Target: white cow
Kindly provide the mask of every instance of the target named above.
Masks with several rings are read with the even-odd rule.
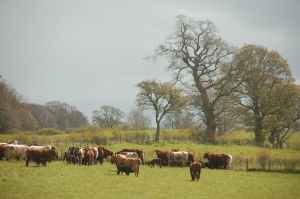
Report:
[[[170,152],[169,157],[169,163],[171,166],[174,165],[175,161],[176,162],[182,166],[183,165],[187,165],[188,159],[188,152]]]
[[[36,150],[51,150],[51,146],[49,145],[45,145],[47,146],[30,146],[29,149]]]
[[[8,159],[13,158],[17,157],[18,159],[20,156],[22,161],[25,157],[26,153],[26,151],[29,147],[25,145],[18,145],[12,144],[8,144],[4,146],[4,155],[6,160],[10,160]]]

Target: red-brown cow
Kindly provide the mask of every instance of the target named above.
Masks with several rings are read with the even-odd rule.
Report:
[[[112,156],[110,161],[112,161],[116,162],[116,166],[118,170],[121,165],[128,168],[133,170],[135,173],[135,175],[137,178],[139,173],[140,159],[136,158],[122,158],[118,156]]]
[[[191,164],[190,167],[190,172],[192,180],[193,181],[199,181],[200,179],[201,170],[202,166],[200,162],[195,162]]]
[[[28,167],[30,161],[35,161],[33,162],[40,163],[40,162],[45,166],[47,165],[45,164],[55,158],[57,154],[56,153],[54,150],[36,150],[28,149],[26,152],[26,166]]]
[[[216,168],[220,168],[218,167],[223,166],[225,168],[223,156],[220,154],[213,154],[206,152],[203,157],[203,158],[207,158],[209,160],[209,164],[211,169]]]
[[[169,162],[170,151],[166,151],[158,150],[158,149],[153,151],[157,152],[156,153],[158,159],[159,157],[162,161],[162,165],[164,166],[166,166],[170,163]]]
[[[94,157],[94,153],[92,149],[90,148],[85,148],[84,153],[84,157],[83,157],[85,162],[86,162],[88,166],[93,164],[92,163],[94,160],[95,162]]]

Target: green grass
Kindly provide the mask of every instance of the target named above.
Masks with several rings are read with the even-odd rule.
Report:
[[[133,173],[128,176],[116,175],[116,167],[105,161],[103,165],[84,166],[75,165],[67,165],[66,162],[59,161],[48,163],[46,167],[42,166],[38,167],[32,162],[29,167],[25,167],[25,161],[21,162],[14,161],[8,162],[4,161],[0,161],[0,198],[40,198],[59,198],[63,199],[76,198],[141,198],[145,199],[150,198],[248,198],[299,198],[300,190],[300,183],[299,164],[296,175],[287,169],[288,174],[283,172],[283,168],[278,165],[274,165],[274,171],[281,171],[279,172],[249,172],[245,171],[245,162],[241,163],[237,160],[248,158],[255,158],[258,152],[263,149],[257,147],[237,146],[225,146],[186,144],[164,144],[160,143],[149,145],[123,143],[104,147],[116,152],[124,148],[143,148],[146,163],[156,156],[153,150],[158,149],[167,149],[178,148],[194,152],[197,160],[203,159],[203,154],[207,151],[216,153],[221,152],[233,154],[234,170],[211,170],[206,168],[202,169],[200,182],[191,182],[191,179],[188,167],[181,168],[177,167],[150,168],[150,166],[145,165],[141,165],[139,177],[135,177]],[[291,158],[295,159],[300,158],[300,151],[292,150],[267,149],[273,158]],[[252,167],[261,168],[254,160],[250,165]],[[60,151],[66,151],[68,147],[59,148]]]
[[[229,170],[218,170],[202,169],[201,178],[199,182],[192,182],[190,176],[188,167],[182,168],[178,167],[149,168],[151,166],[141,165],[139,177],[135,177],[133,173],[128,176],[116,175],[116,166],[106,162],[101,166],[99,165],[88,166],[68,165],[61,161],[51,162],[45,167],[42,166],[38,167],[33,163],[27,168],[24,162],[10,162],[0,161],[0,165],[1,171],[0,176],[1,198],[59,198],[63,199],[74,198],[141,198],[145,199],[150,198],[242,198],[298,198],[300,193],[300,176],[297,174],[286,174],[263,172],[252,172]]]

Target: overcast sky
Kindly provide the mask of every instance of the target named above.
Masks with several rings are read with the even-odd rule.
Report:
[[[52,0],[47,1],[41,0],[0,0],[0,74],[2,78],[19,92],[27,96],[28,102],[42,105],[50,101],[59,101],[74,106],[91,120],[93,110],[100,110],[101,106],[107,105],[118,108],[126,114],[134,107],[134,101],[138,91],[135,85],[144,80],[156,78],[164,82],[170,80],[172,72],[165,71],[167,61],[162,59],[154,63],[142,59],[153,54],[155,47],[164,42],[166,37],[173,32],[176,20],[175,15],[182,14],[197,20],[209,20],[215,23],[219,30],[219,35],[225,40],[239,47],[248,44],[262,45],[270,50],[275,50],[288,60],[293,76],[300,85],[300,11],[300,0],[253,0],[249,1],[231,0],[208,1],[196,0],[192,1],[166,0],[149,1],[135,0],[106,0],[84,0],[80,1]]]

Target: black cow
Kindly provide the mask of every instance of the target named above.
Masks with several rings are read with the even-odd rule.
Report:
[[[134,171],[130,168],[126,167],[122,165],[121,164],[118,168],[117,174],[119,175],[121,171],[123,175],[123,172],[125,172],[128,177],[129,175],[129,173],[133,173]]]

